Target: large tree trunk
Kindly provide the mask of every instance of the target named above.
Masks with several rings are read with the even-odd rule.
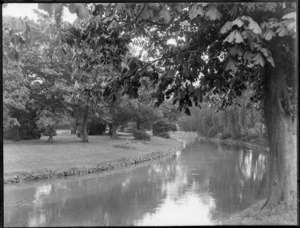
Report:
[[[82,142],[87,143],[88,141],[88,131],[87,127],[88,115],[89,107],[87,104],[84,111],[83,120],[83,138]]]
[[[53,140],[54,132],[54,126],[51,126],[49,129],[49,137],[47,141],[50,142],[54,141]]]
[[[268,200],[266,205],[271,207],[280,202],[284,202],[289,204],[297,202],[297,159],[294,124],[292,119],[292,115],[288,108],[290,105],[285,76],[283,71],[279,67],[273,68],[270,66],[266,67],[264,84],[265,88],[264,112],[266,121],[270,151],[270,177],[269,182],[270,192]],[[286,103],[282,104],[284,100]]]
[[[112,136],[111,134],[112,139],[115,139],[113,140],[117,139],[117,129],[118,125],[116,124],[112,124]]]
[[[109,125],[109,129],[108,136],[109,134],[112,138],[112,124],[107,124]]]
[[[71,133],[72,134],[76,134],[77,126],[77,120],[75,117],[72,122]]]
[[[240,133],[243,134],[245,133],[246,126],[245,122],[247,113],[246,112],[245,100],[243,98],[242,100],[241,107],[239,113],[239,123]]]
[[[140,121],[136,121],[136,126],[137,130],[140,130],[141,126],[141,122]]]

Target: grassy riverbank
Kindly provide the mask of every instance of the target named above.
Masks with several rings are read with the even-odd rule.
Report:
[[[222,222],[223,225],[297,225],[297,208],[296,204],[291,206],[291,205],[280,204],[276,206],[272,209],[266,209],[261,210],[266,200],[262,200],[257,202],[250,207],[239,213],[235,214],[228,219]]]
[[[31,140],[25,141],[4,143],[4,183],[15,183],[33,180],[45,179],[75,175],[79,175],[104,171],[129,165],[133,165],[145,161],[153,160],[158,158],[169,152],[182,144],[175,139],[165,139],[156,137],[152,137],[151,141],[147,142],[129,140],[130,144],[125,138],[113,140],[108,136],[89,136],[89,143],[83,143],[74,135],[58,135],[53,142],[49,143],[46,137],[43,137],[39,140]]]
[[[57,135],[52,143],[47,142],[47,137],[43,137],[39,140],[32,140],[15,142],[9,141],[4,141],[4,183],[16,183],[44,179],[57,178],[75,175],[81,175],[105,171],[128,166],[157,159],[174,154],[177,150],[181,148],[182,142],[178,139],[191,138],[187,135],[179,132],[171,135],[172,139],[165,139],[157,137],[151,137],[151,141],[147,142],[133,140],[131,136],[128,141],[124,136],[117,140],[113,140],[108,136],[89,136],[89,143],[83,143],[74,135]]]

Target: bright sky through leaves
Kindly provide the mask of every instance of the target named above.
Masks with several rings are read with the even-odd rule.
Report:
[[[37,18],[36,14],[33,11],[33,9],[37,9],[38,11],[38,4],[36,3],[10,3],[4,8],[3,6],[3,16],[23,17],[27,16],[29,19],[33,19],[36,20]],[[63,13],[63,20],[65,20],[71,23],[73,23],[76,18],[77,18],[76,14],[72,14],[68,11],[70,10],[65,9]],[[45,14],[45,11],[41,11],[44,12]]]

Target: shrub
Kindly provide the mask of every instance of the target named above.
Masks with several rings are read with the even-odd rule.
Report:
[[[27,139],[40,139],[41,135],[41,131],[38,130],[34,125],[30,125],[26,123],[19,127],[19,138],[22,139],[26,140]],[[13,127],[9,127],[5,129],[3,129],[3,138],[6,139],[15,139],[16,129],[13,128]]]
[[[221,138],[222,137],[222,133],[220,132],[219,132],[214,136],[217,138]]]
[[[14,133],[12,128],[5,128],[7,129],[3,129],[3,139],[13,139],[14,137]]]
[[[89,126],[89,135],[103,135],[105,131],[106,127],[106,125],[105,124],[94,121],[90,123]]]
[[[159,121],[153,124],[153,135],[157,135],[159,133],[170,131],[176,131],[177,129],[176,130],[176,125],[172,123],[168,123],[164,121]]]
[[[20,138],[25,139],[40,139],[41,135],[41,132],[39,130],[35,129],[22,129],[20,132]],[[56,136],[56,131],[55,134]]]
[[[48,129],[43,128],[45,129],[41,129],[41,134],[45,136],[49,136],[49,129],[47,128]],[[54,130],[53,135],[53,136],[57,136],[57,134],[56,130]]]
[[[218,131],[217,127],[215,126],[214,126],[210,128],[208,132],[208,137],[215,137],[217,135]]]
[[[255,126],[253,127],[258,135],[259,136],[264,136],[264,135],[266,131],[266,127],[263,123],[259,122],[255,123]]]
[[[133,130],[133,135],[136,140],[143,140],[150,141],[150,135],[148,135],[145,131],[141,130],[135,130],[134,132]]]
[[[247,135],[243,137],[244,142],[245,141],[249,141],[253,140],[258,139],[258,136],[254,134],[249,134],[251,135]]]
[[[177,129],[176,124],[172,123],[168,123],[169,125],[170,132],[171,131],[177,131]]]
[[[251,128],[247,130],[247,136],[253,137],[257,137],[258,135],[257,131],[255,130],[257,129]]]
[[[155,135],[156,136],[164,138],[170,138],[170,136],[168,132],[160,132]]]
[[[231,134],[229,133],[224,133],[221,135],[221,139],[226,139],[231,137]]]

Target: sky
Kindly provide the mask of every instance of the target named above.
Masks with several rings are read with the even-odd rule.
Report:
[[[37,18],[34,12],[33,13],[33,9],[38,9],[38,4],[36,3],[9,3],[6,8],[2,8],[3,10],[3,16],[26,17],[24,16],[26,16],[31,19],[32,19],[36,20]],[[63,19],[71,23],[77,18],[76,14],[71,14],[68,9],[64,8]]]
[[[32,19],[36,20],[37,18],[36,14],[33,11],[33,9],[38,9],[38,4],[36,3],[10,3],[6,6],[8,7],[3,8],[3,16],[26,17],[24,16],[26,16],[31,19]],[[71,23],[73,23],[76,18],[77,18],[76,14],[71,14],[67,8],[64,8],[63,15],[63,20],[65,20]],[[167,44],[176,45],[176,41],[174,39],[170,39],[167,43]],[[44,12],[43,9],[42,12]]]

